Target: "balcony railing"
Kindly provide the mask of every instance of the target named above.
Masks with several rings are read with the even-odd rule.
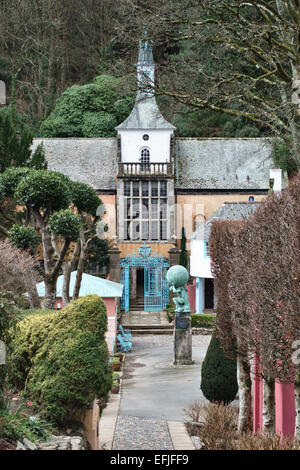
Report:
[[[130,163],[118,162],[118,177],[126,177],[128,176],[132,177],[136,176],[138,177],[142,176],[146,176],[153,177],[151,176],[168,177],[174,177],[174,167],[173,162],[168,162],[146,163],[134,162]]]

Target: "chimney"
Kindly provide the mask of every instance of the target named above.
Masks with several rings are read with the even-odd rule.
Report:
[[[280,192],[282,189],[282,169],[270,169],[270,180],[273,180],[273,186],[272,188],[274,192]]]

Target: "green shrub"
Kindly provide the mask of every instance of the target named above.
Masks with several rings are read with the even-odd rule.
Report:
[[[212,314],[191,314],[192,326],[192,327],[201,328],[212,328],[215,326],[216,320],[216,315]]]
[[[59,424],[63,423],[70,414],[76,413],[89,406],[95,397],[106,397],[111,387],[112,379],[112,372],[109,362],[109,354],[105,339],[105,333],[107,326],[106,308],[102,299],[96,295],[90,295],[71,302],[64,310],[43,315],[30,315],[20,322],[17,326],[14,342],[14,361],[19,380],[27,377],[27,392],[41,414],[46,418]]]
[[[211,402],[228,404],[233,401],[238,391],[237,376],[237,369],[236,360],[229,359],[226,357],[215,332],[213,332],[210,343],[207,350],[206,356],[203,362],[202,367],[201,389],[205,397]]]

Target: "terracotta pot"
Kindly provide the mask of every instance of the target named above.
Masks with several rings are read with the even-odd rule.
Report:
[[[121,367],[121,363],[113,363],[112,361],[111,366],[114,371],[119,371]]]

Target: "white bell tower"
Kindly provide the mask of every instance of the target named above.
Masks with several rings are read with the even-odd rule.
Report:
[[[139,41],[139,52],[137,66],[137,78],[138,88],[135,105],[129,117],[122,123],[116,127],[121,143],[121,156],[120,161],[124,163],[163,163],[170,162],[170,142],[176,128],[165,119],[161,113],[157,105],[154,93],[155,65],[153,60],[152,45],[152,41],[146,39]]]

